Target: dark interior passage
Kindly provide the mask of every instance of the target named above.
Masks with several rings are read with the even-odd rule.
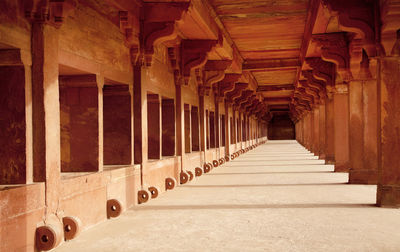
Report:
[[[295,139],[295,128],[294,124],[287,113],[283,115],[274,115],[270,122],[269,121],[268,132],[268,139],[273,140],[278,140]]]

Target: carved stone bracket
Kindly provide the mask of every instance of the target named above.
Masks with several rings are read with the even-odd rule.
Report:
[[[233,91],[235,87],[235,83],[241,76],[241,74],[235,74],[229,73],[231,74],[225,74],[224,78],[220,81],[215,84],[217,92],[216,95],[218,95],[220,97],[225,97],[225,94],[228,92]]]
[[[174,81],[175,85],[182,85],[181,62],[180,52],[180,48],[178,47],[170,47],[172,48],[168,48],[168,56],[172,70],[174,74]]]
[[[229,102],[233,102],[236,98],[240,97],[243,90],[244,90],[248,87],[248,83],[244,83],[238,82],[240,83],[235,83],[235,87],[233,91],[229,92],[226,93],[226,98]]]
[[[317,76],[322,76],[324,80],[317,79],[314,77],[314,73],[317,74],[316,71],[306,70],[304,71],[302,71],[302,75],[307,79],[307,83],[303,83],[302,82],[303,86],[308,87],[314,90],[318,90],[319,99],[322,101],[325,99],[326,93],[326,82],[333,82],[330,76],[326,75],[319,75]]]
[[[301,87],[298,87],[296,90],[297,93],[300,94],[303,99],[308,101],[311,107],[316,103],[316,102],[313,96],[312,95],[307,93],[305,88]]]
[[[321,56],[323,60],[334,63],[336,64],[338,72],[344,81],[349,81],[353,78],[350,69],[350,57],[348,43],[345,33],[339,32],[341,33],[316,34],[312,36],[312,40],[316,42],[321,48]]]
[[[210,91],[213,84],[220,81],[224,78],[225,74],[225,70],[232,64],[232,61],[224,60],[220,60],[222,61],[207,61],[204,68],[203,77],[203,81],[205,93],[208,97]]]
[[[235,103],[239,106],[249,98],[253,93],[253,91],[251,90],[246,90],[242,92],[241,96],[235,99],[234,102]]]
[[[298,107],[302,108],[303,111],[312,111],[311,106],[308,100],[303,99],[302,95],[299,93],[295,93],[293,99],[294,99],[294,103],[296,107]]]
[[[308,82],[305,80],[299,80],[299,86],[297,87],[301,87],[304,88],[306,93],[312,95],[315,103],[319,103],[319,102],[321,99],[319,92],[320,92],[319,90],[313,87],[309,86]],[[322,98],[323,100],[323,97]]]
[[[317,81],[322,79],[325,83],[325,84],[330,86],[334,86],[335,82],[335,77],[336,71],[334,63],[328,62],[318,57],[313,57],[311,58],[306,58],[306,61],[308,65],[312,68],[312,75],[308,75],[306,72],[307,77],[306,77],[309,81],[310,83],[314,85],[319,86],[324,89],[324,85]]]
[[[253,104],[252,103],[256,100],[256,95],[254,94],[248,97],[248,98],[243,101],[245,102],[240,103],[240,105],[245,111],[249,111],[246,109]]]
[[[139,49],[140,50],[139,61],[135,64],[145,64],[146,66],[150,66],[152,62],[152,57],[154,53],[154,47],[163,42],[176,39],[177,35],[175,27],[175,22],[181,19],[183,12],[188,10],[190,3],[186,2],[178,2],[174,3],[162,2],[144,2],[142,8],[142,15],[140,20]],[[126,16],[122,15],[123,22]]]
[[[332,14],[338,17],[340,29],[347,32],[352,32],[358,35],[362,40],[363,47],[367,52],[370,57],[376,56],[375,25],[375,12],[376,7],[374,1],[358,0],[322,0],[322,3],[330,10]]]
[[[207,56],[208,52],[212,51],[212,48],[216,46],[219,40],[182,40],[181,45],[181,64],[182,74],[186,85],[189,83],[190,75],[192,69],[200,68],[206,64]]]
[[[25,0],[24,3],[25,13],[25,17],[32,22],[37,22],[44,23],[55,26],[55,27],[59,28],[66,17],[72,13],[75,8],[77,4],[77,0],[51,0],[47,1],[35,0]]]

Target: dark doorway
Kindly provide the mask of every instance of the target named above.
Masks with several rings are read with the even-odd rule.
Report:
[[[269,121],[268,132],[268,139],[273,140],[286,140],[295,139],[295,128],[294,124],[287,113],[282,115],[274,115],[270,122]]]

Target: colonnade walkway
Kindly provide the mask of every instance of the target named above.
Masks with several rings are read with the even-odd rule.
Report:
[[[127,211],[116,219],[109,220],[81,233],[76,239],[61,245],[56,251],[86,251],[232,251],[400,251],[400,209],[375,208],[376,194],[376,186],[347,184],[348,178],[347,173],[333,173],[333,165],[324,165],[324,160],[319,160],[295,141],[270,141],[234,160],[214,169],[208,174],[201,176],[190,183],[163,194],[156,199]],[[85,206],[89,212],[91,206]]]

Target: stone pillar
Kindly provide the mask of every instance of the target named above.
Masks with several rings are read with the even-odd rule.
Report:
[[[225,132],[221,133],[224,134],[225,134],[225,155],[230,157],[230,133],[232,129],[230,129],[230,125],[229,120],[230,116],[229,115],[229,110],[230,104],[225,99],[225,104],[224,102],[225,108],[225,122],[222,123],[225,123]]]
[[[237,130],[238,134],[237,138],[238,144],[237,148],[240,149],[241,149],[242,145],[242,121],[241,123],[242,119],[242,114],[239,109],[238,112],[238,126]]]
[[[380,120],[381,138],[381,143],[380,147],[381,151],[380,168],[380,177],[378,185],[377,202],[378,206],[383,206],[400,207],[400,157],[399,153],[400,147],[400,136],[399,132],[400,124],[400,88],[400,54],[392,53],[392,56],[383,58],[381,64],[381,80],[380,85],[381,99],[380,104],[381,116]],[[400,49],[400,45],[398,44],[398,48]]]
[[[364,140],[364,147],[363,156],[364,160],[363,169],[364,171],[357,174],[353,171],[351,178],[353,182],[357,180],[362,183],[369,184],[377,184],[378,180],[378,112],[378,91],[376,78],[363,82],[363,102],[364,132],[363,136]]]
[[[96,75],[96,80],[98,91],[98,171],[103,171],[104,159],[104,138],[103,131],[104,133],[103,121],[104,123],[103,114],[103,93],[104,81],[104,77],[100,75]]]
[[[231,133],[233,136],[233,143],[231,144],[235,144],[235,149],[236,149],[237,139],[237,129],[236,118],[237,120],[236,115],[236,111],[233,105],[232,106],[232,119],[233,123],[232,124]],[[233,150],[232,150],[233,152],[237,150]]]
[[[299,121],[299,125],[300,125],[299,130],[300,138],[299,136],[299,141],[304,147],[304,118],[301,118]]]
[[[311,152],[313,151],[312,148],[312,133],[313,129],[312,124],[312,111],[308,111],[307,113],[306,120],[306,128],[307,136],[306,145],[307,149]]]
[[[199,90],[199,104],[200,124],[200,148],[201,154],[200,161],[201,163],[205,163],[206,162],[206,158],[205,154],[207,147],[206,148],[207,138],[207,134],[206,130],[207,128],[206,115],[204,99],[204,92],[201,90]]]
[[[322,100],[319,106],[319,130],[320,128],[319,141],[320,150],[319,157],[321,159],[325,159],[326,157],[326,126],[325,121],[326,113],[325,100]]]
[[[58,64],[58,55],[59,33],[58,29],[42,22],[33,22],[32,27],[32,100],[33,126],[33,182],[46,182],[45,198],[47,214],[56,213],[59,206],[59,196],[60,174],[61,167],[60,162],[60,116],[59,93],[59,84],[58,79],[59,75]]]
[[[308,148],[308,111],[306,111],[304,115],[302,121],[303,119],[303,145],[307,150]]]
[[[131,157],[131,165],[134,165],[135,163],[135,149],[134,151],[135,140],[134,121],[134,87],[132,82],[131,84],[129,84],[130,103],[131,109],[130,108],[131,118]]]
[[[315,156],[319,156],[320,151],[319,144],[319,107],[317,104],[313,110],[313,144],[314,154]]]
[[[377,96],[377,81],[374,79],[369,71],[369,60],[364,51],[361,64],[359,78],[350,82],[350,98],[349,102],[350,108],[350,139],[350,166],[349,183],[356,184],[376,184],[378,179],[378,138],[377,131],[378,125]]]
[[[140,173],[141,171],[141,186],[143,186],[143,172],[148,159],[148,142],[147,119],[147,92],[145,86],[145,79],[146,69],[139,65],[133,65],[133,71],[134,77],[133,94],[134,98],[133,99],[134,103],[132,104],[134,113],[134,164],[140,164],[141,166]]]
[[[184,135],[185,137],[184,127],[184,106],[182,96],[182,86],[180,85],[175,85],[175,91],[176,102],[175,100],[176,106],[175,112],[176,114],[176,137],[177,143],[176,141],[177,147],[176,146],[177,152],[177,156],[181,156],[182,162],[185,148],[185,142]]]
[[[335,137],[334,141],[335,145],[334,147],[335,159],[335,172],[348,172],[350,164],[349,157],[349,111],[348,100],[349,102],[348,93],[348,88],[346,84],[336,84],[336,90],[334,94],[334,121]]]
[[[363,135],[364,127],[363,123],[362,88],[362,82],[358,80],[352,80],[349,85],[349,146],[350,168],[350,176],[349,183],[356,182],[351,179],[354,175],[351,175],[358,171],[363,169]]]
[[[334,113],[334,107],[333,94],[332,92],[328,92],[325,108],[325,118],[326,122],[325,126],[326,134],[326,141],[325,158],[326,164],[334,164],[335,162],[334,149],[335,142],[334,121],[335,120]]]
[[[134,102],[133,106],[134,116],[134,163],[143,165],[147,162],[148,158],[148,153],[147,148],[148,144],[147,123],[147,94],[144,82],[144,78],[146,70],[140,66],[134,66],[134,91],[133,89],[134,97]]]
[[[220,141],[220,121],[219,104],[219,98],[217,93],[214,93],[215,97],[215,133],[215,146],[217,150],[217,153],[219,153]],[[219,154],[217,156],[219,159]]]

